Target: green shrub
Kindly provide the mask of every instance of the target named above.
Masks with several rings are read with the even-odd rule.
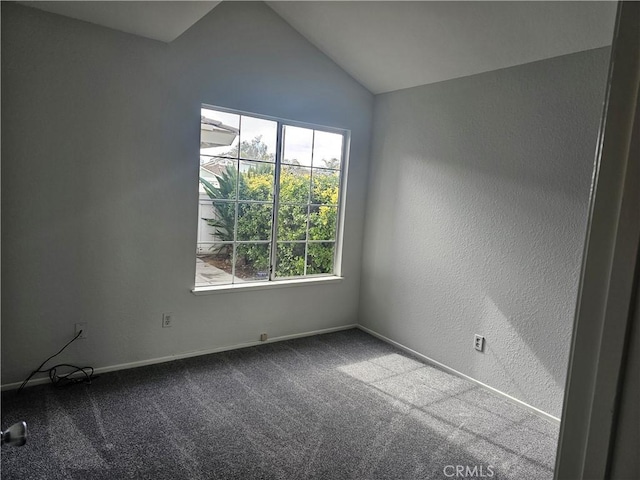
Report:
[[[298,276],[304,274],[304,242],[307,238],[307,220],[308,224],[308,239],[334,241],[336,236],[337,206],[339,191],[339,178],[337,174],[322,174],[316,169],[312,185],[309,170],[301,167],[282,167],[280,178],[280,191],[278,219],[278,241],[298,241],[302,243],[278,243],[278,264],[275,271],[278,276]],[[234,199],[237,184],[239,201],[238,208],[237,241],[270,240],[272,217],[272,198],[274,175],[274,165],[255,163],[237,178],[236,167],[228,167],[217,177],[218,187],[202,178],[200,180],[213,205],[217,218],[204,220],[214,228],[214,236],[219,240],[234,241],[235,213],[235,203],[219,203],[219,199]],[[307,273],[333,273],[334,243],[327,242],[308,244]],[[269,249],[259,245],[248,245],[237,249],[237,262],[241,265],[251,265],[256,272],[267,270],[269,265]],[[250,149],[266,154],[258,139],[251,142],[244,142],[241,151]],[[244,203],[245,200],[268,202],[263,204]]]

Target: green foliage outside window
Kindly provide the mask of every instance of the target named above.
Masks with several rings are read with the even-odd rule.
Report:
[[[307,274],[332,273],[334,253],[339,189],[339,171],[314,170],[312,175],[309,168],[283,165],[281,169],[278,221],[278,237],[276,275],[282,277],[304,275],[305,261],[307,265]],[[274,165],[265,163],[250,163],[249,168],[244,168],[239,177],[235,166],[229,166],[217,176],[217,186],[201,177],[200,181],[212,202],[216,215],[215,219],[204,219],[214,229],[216,240],[233,241],[235,232],[237,241],[271,240],[272,200],[274,177]],[[269,268],[269,249],[262,244],[246,244],[238,246],[236,254],[236,269],[249,265],[251,271],[264,272]],[[255,152],[266,152],[258,137],[251,142],[241,142],[241,158],[262,158]],[[234,200],[236,185],[238,190],[238,221],[235,225],[235,202],[220,202],[221,198]],[[305,240],[323,240],[328,242],[308,244],[308,254],[305,260]],[[324,166],[336,166],[336,159],[325,162]],[[249,200],[269,203],[244,203]],[[265,161],[274,161],[264,153]],[[280,243],[284,241],[292,241],[297,243]]]

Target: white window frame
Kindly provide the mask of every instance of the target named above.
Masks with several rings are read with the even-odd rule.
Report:
[[[298,121],[202,103],[200,108],[276,122],[276,152],[274,162],[274,184],[272,208],[273,208],[272,221],[271,239],[267,241],[233,241],[232,267],[235,272],[236,251],[235,244],[250,243],[270,243],[270,265],[268,279],[238,283],[209,285],[194,285],[191,291],[196,295],[200,295],[233,291],[245,291],[317,284],[328,284],[342,281],[342,259],[344,220],[350,145],[350,130]],[[279,197],[280,191],[280,173],[282,164],[283,148],[283,134],[285,126],[298,127],[342,135],[342,154],[339,177],[339,195],[337,209],[335,240],[329,241],[305,239],[305,275],[290,277],[276,277],[275,267],[277,260],[277,250],[278,242],[277,238]],[[314,274],[306,275],[308,246],[313,243],[334,243],[333,273]],[[205,242],[200,242],[200,223],[199,221],[196,241],[198,245]],[[202,201],[198,194],[198,210]],[[242,161],[239,150],[237,162]],[[226,243],[218,241],[214,244]],[[236,198],[236,204],[240,201]],[[198,187],[200,182],[198,177]]]

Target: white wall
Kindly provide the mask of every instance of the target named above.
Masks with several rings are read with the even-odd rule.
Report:
[[[394,92],[376,96],[360,308],[360,324],[552,415],[560,416],[584,238],[593,161],[610,49],[598,49],[444,82]],[[474,352],[472,342],[474,333],[486,335],[486,353]]]
[[[357,320],[362,230],[373,97],[262,3],[224,2],[170,45],[3,2],[2,7],[2,384],[17,382],[74,336],[74,322],[88,322],[88,339],[76,342],[58,359],[100,367],[255,341],[263,331],[273,337],[350,324]],[[194,283],[198,196],[199,107],[201,102],[351,130],[352,137],[343,264],[344,282],[337,284],[195,297],[190,291]],[[170,329],[161,328],[162,312],[174,312],[176,324]]]

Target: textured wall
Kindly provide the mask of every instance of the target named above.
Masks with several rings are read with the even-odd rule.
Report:
[[[60,359],[100,367],[255,341],[263,331],[273,337],[354,323],[357,316],[363,218],[373,97],[262,3],[224,2],[170,45],[2,2],[2,384],[18,381],[74,335],[74,322],[87,321],[89,338],[75,343]],[[345,280],[339,284],[203,296],[193,296],[198,194],[197,190],[200,102],[352,130],[343,269]],[[166,310],[176,314],[173,329],[161,329],[161,317]]]
[[[599,120],[602,108],[609,49],[598,49],[449,81],[394,92],[376,97],[363,262],[360,323],[417,351],[553,415],[560,415],[586,223],[589,191]],[[486,335],[486,353],[478,353],[472,348],[473,333]]]

